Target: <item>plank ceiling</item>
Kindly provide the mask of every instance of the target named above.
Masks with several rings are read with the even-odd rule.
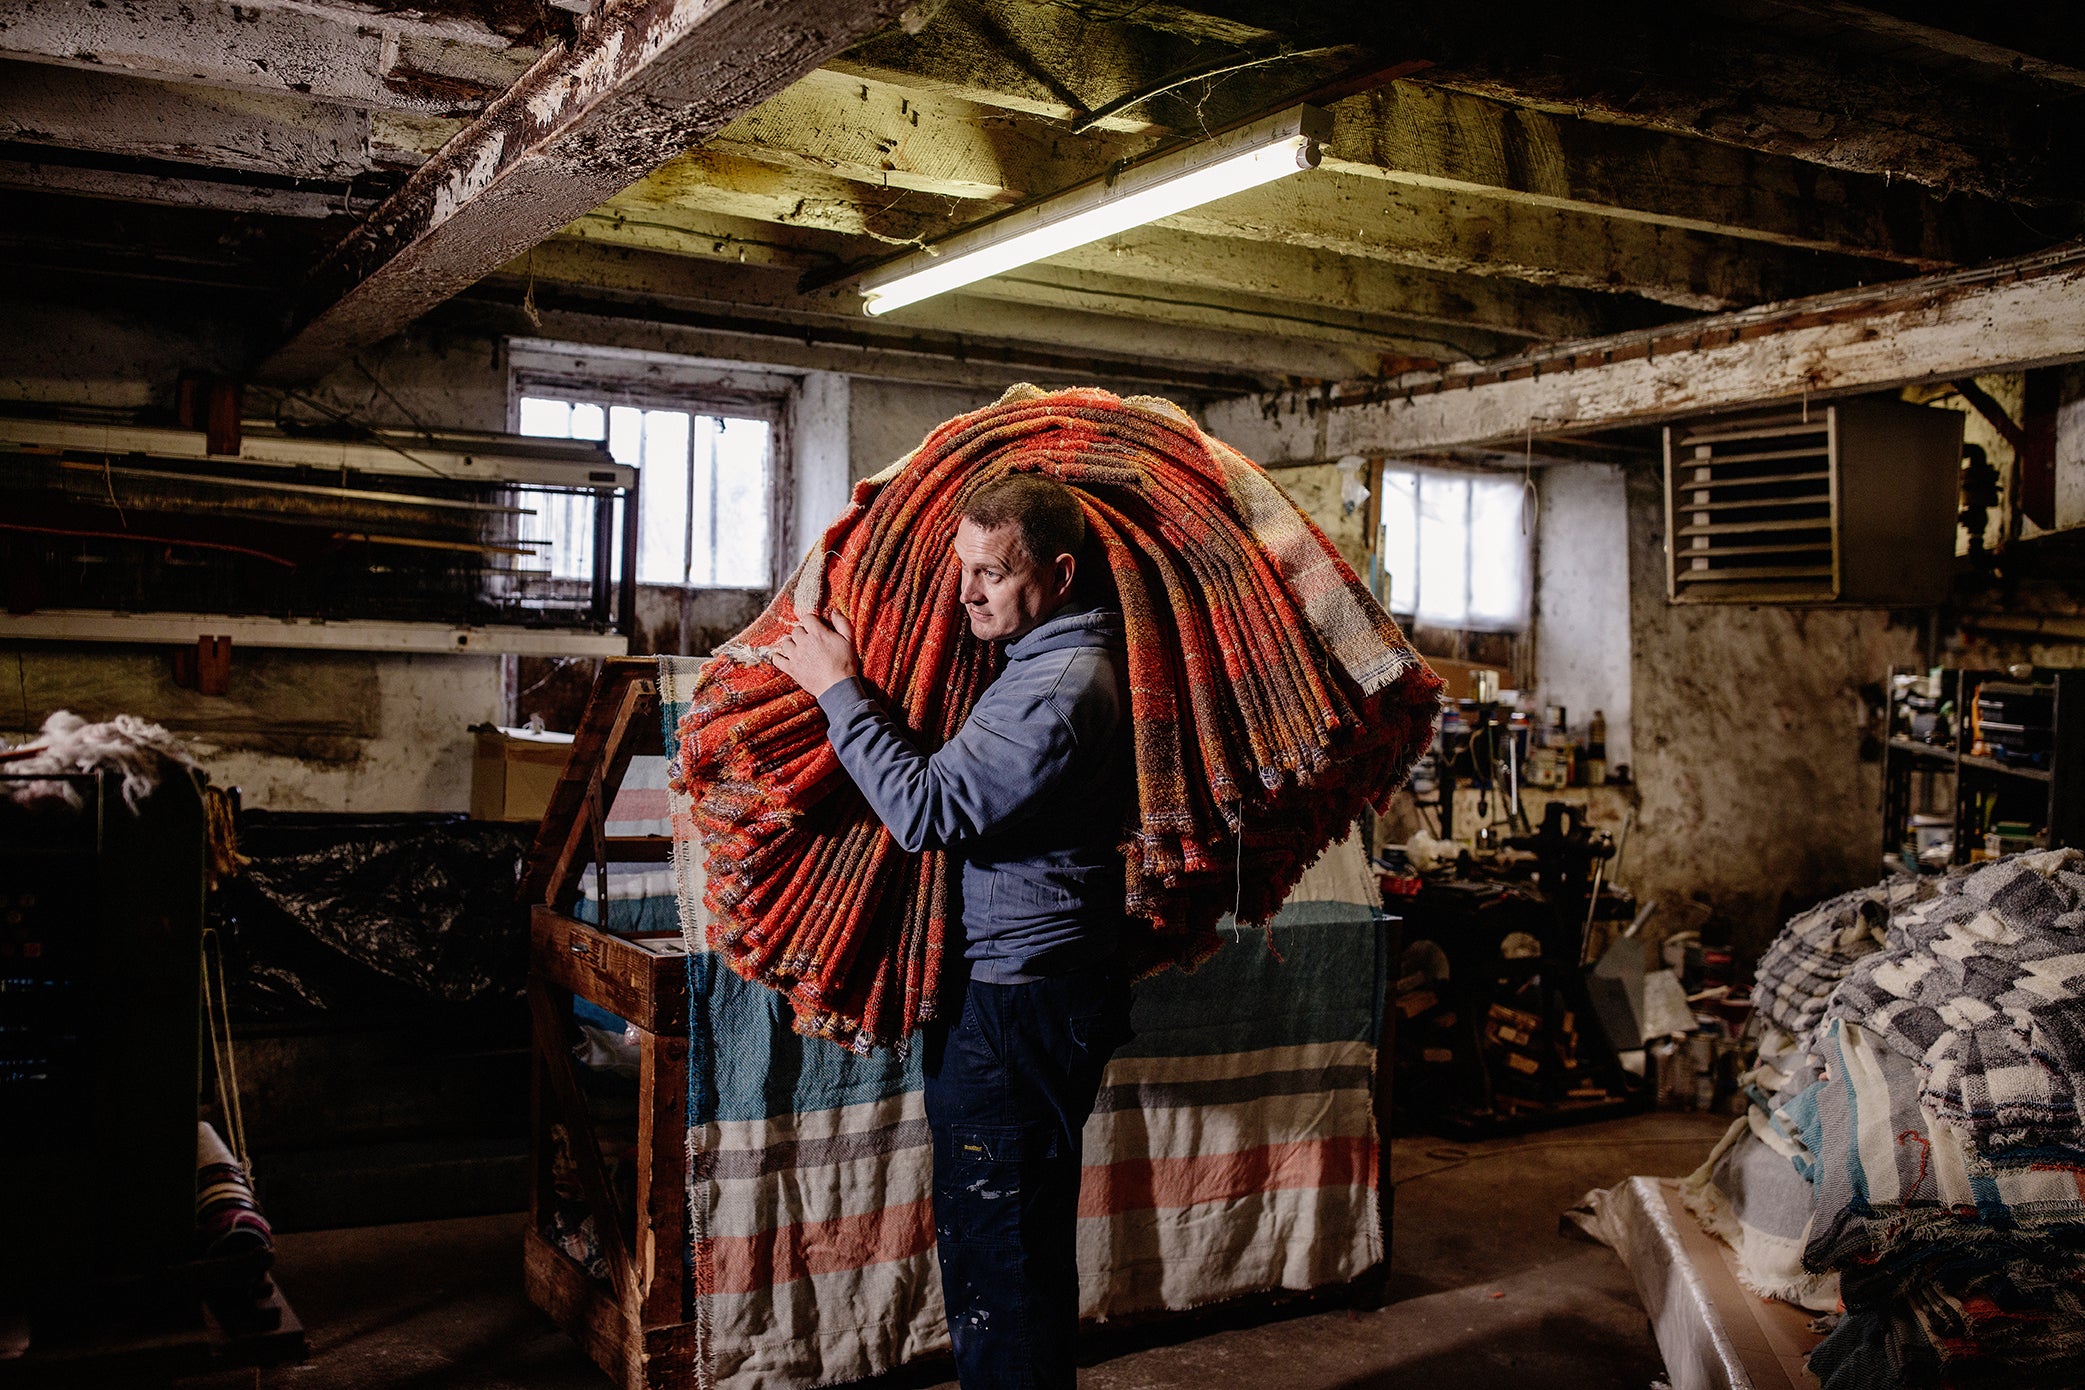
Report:
[[[742,27],[690,31],[704,62],[653,66],[561,141],[491,209],[525,235],[443,241],[428,209],[466,203],[494,121],[580,74],[586,57],[638,39],[672,0],[430,0],[0,0],[0,248],[38,294],[167,303],[245,319],[261,358],[388,269],[424,293],[381,300],[288,368],[308,372],[438,300],[709,327],[743,336],[1043,366],[1212,394],[1372,377],[2021,254],[2072,239],[2085,229],[2085,29],[2065,2],[1993,6],[1786,0],[1604,5],[1304,3],[1299,0],[928,0],[876,31],[899,6],[800,5],[839,18],[778,39],[765,9]],[[1152,152],[1305,99],[1327,107],[1335,123],[1321,168],[873,321],[863,316],[846,272]]]

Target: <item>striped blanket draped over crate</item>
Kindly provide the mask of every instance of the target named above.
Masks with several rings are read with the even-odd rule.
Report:
[[[1257,930],[1191,975],[1169,974],[1139,985],[1133,1021],[1140,1035],[1113,1060],[1087,1133],[1078,1236],[1082,1314],[1092,1318],[1193,1307],[1256,1290],[1310,1288],[1354,1278],[1384,1257],[1375,1189],[1380,1148],[1373,1113],[1373,1072],[1385,970],[1381,934],[1366,906],[1291,902],[1272,919],[1266,946]],[[947,1346],[930,1210],[931,1163],[917,1050],[857,1053],[797,1034],[784,996],[739,977],[708,944],[699,852],[677,859],[690,984],[688,1305],[682,1312],[697,1329],[698,1384],[745,1390],[824,1384],[866,1377]],[[700,662],[662,657],[659,687],[669,753]],[[634,877],[610,886],[612,922],[656,917],[658,881]],[[657,799],[641,787],[613,804],[607,833],[622,834],[651,817]],[[665,798],[676,829],[694,814],[683,792]]]
[[[1265,923],[1311,861],[1371,804],[1381,810],[1433,733],[1441,685],[1327,538],[1253,462],[1204,434],[1175,405],[1088,389],[1049,393],[1018,386],[995,406],[946,422],[904,460],[863,483],[769,608],[714,658],[698,679],[682,726],[672,785],[693,797],[687,835],[702,840],[713,943],[737,972],[787,994],[799,1029],[865,1050],[899,1041],[936,1014],[952,869],[946,850],[905,855],[867,807],[830,749],[818,704],[766,658],[802,614],[831,610],[853,621],[861,677],[927,750],[959,731],[1000,658],[963,623],[950,548],[964,500],[989,481],[1026,470],[1057,478],[1079,497],[1124,625],[1138,795],[1122,829],[1130,963],[1141,973],[1210,956],[1220,915]]]

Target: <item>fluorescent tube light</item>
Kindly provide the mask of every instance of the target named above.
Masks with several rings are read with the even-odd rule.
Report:
[[[1302,106],[1097,179],[962,231],[868,272],[860,280],[867,314],[878,315],[1318,165],[1318,143],[1329,130],[1329,119],[1318,107]]]

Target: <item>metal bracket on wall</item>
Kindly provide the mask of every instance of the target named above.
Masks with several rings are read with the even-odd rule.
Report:
[[[177,648],[173,655],[173,680],[178,687],[195,691],[205,696],[222,697],[228,695],[231,664],[232,637],[224,635],[202,635],[197,637],[193,648]]]

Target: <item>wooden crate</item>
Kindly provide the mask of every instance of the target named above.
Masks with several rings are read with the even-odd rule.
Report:
[[[662,1390],[694,1384],[696,1341],[683,1257],[686,1241],[686,1124],[687,1000],[685,947],[674,932],[627,938],[608,933],[571,915],[582,873],[616,862],[663,863],[671,857],[666,837],[607,837],[604,817],[633,755],[660,752],[659,707],[652,661],[626,657],[606,661],[523,875],[523,895],[531,913],[528,997],[533,1020],[530,1209],[524,1271],[529,1295],[625,1390]],[[574,995],[620,1016],[639,1032],[639,1083],[633,1214],[616,1202],[572,1050]],[[612,1282],[606,1288],[543,1234],[553,1198],[554,1127],[562,1127]]]

